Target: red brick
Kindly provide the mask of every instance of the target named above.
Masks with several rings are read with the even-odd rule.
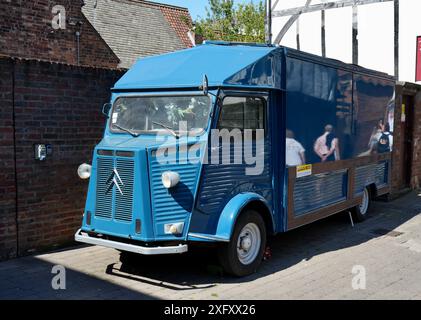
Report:
[[[110,99],[110,89],[124,71],[72,66],[54,63],[0,58],[0,104],[0,165],[6,170],[0,170],[0,260],[16,256],[16,203],[18,208],[19,254],[22,255],[60,244],[71,242],[75,231],[80,223],[88,185],[77,177],[76,171],[79,164],[90,161],[94,147],[100,140],[103,134],[105,119],[101,115],[101,105]],[[44,162],[33,160],[33,145],[37,143],[48,143],[53,145],[53,155]],[[23,81],[15,81],[15,97],[16,169],[15,171],[14,150],[12,87],[12,78],[13,70],[16,78]],[[74,104],[74,97],[69,91],[66,95],[64,88],[80,87],[84,89],[78,92],[78,104]],[[42,87],[38,82],[31,79],[41,79]],[[15,182],[18,186],[16,198]]]
[[[81,30],[80,43],[80,65],[110,68],[116,68],[119,63],[119,59],[109,47],[81,12],[80,1],[66,1],[60,2],[37,0],[30,1],[20,0],[0,1],[0,54],[23,58],[59,62],[73,65],[77,65],[77,51],[76,32]],[[82,26],[67,24],[65,30],[54,30],[51,23],[53,18],[52,9],[55,4],[61,4],[65,6],[67,20],[82,21]],[[38,86],[46,88],[44,80],[47,75],[63,73],[63,68],[48,71],[44,74],[33,74],[29,81],[40,81]]]

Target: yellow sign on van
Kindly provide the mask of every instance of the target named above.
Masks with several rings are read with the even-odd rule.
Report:
[[[309,176],[312,174],[312,165],[310,164],[305,165],[297,166],[297,168],[296,177],[299,178]]]

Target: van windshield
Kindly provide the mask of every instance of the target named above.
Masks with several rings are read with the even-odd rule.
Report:
[[[118,98],[114,104],[111,119],[110,127],[113,132],[127,132],[135,134],[144,133],[173,133],[178,135],[182,133],[199,134],[203,132],[207,126],[211,105],[211,100],[209,96],[163,96],[161,97],[124,97]]]

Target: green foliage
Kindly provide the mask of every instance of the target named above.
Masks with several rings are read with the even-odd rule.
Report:
[[[219,40],[239,42],[265,42],[265,6],[264,1],[260,0],[256,5],[251,1],[248,3],[239,4],[235,6],[233,0],[209,0],[209,7],[206,8],[207,13],[207,17],[196,21],[196,33],[201,36],[206,40]]]

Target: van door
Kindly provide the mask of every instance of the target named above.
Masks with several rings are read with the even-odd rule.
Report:
[[[208,156],[208,163],[203,166],[201,182],[196,206],[197,212],[192,218],[190,231],[211,234],[215,234],[221,212],[229,201],[239,193],[250,192],[262,195],[267,201],[272,209],[273,203],[271,146],[268,122],[268,92],[226,91],[219,95],[219,102],[212,126],[212,130],[209,137]]]

